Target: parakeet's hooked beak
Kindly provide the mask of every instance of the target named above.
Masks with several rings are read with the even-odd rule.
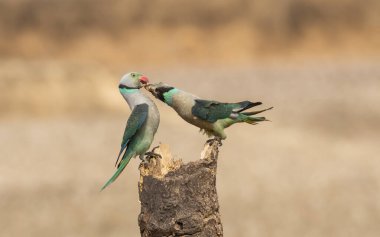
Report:
[[[155,96],[156,96],[156,90],[155,92],[156,87],[155,84],[152,84],[148,83],[144,85],[144,88],[150,92]]]
[[[144,76],[145,75],[141,75],[139,79],[139,80],[142,84],[146,84],[145,85],[149,83],[149,81],[148,77]]]
[[[144,88],[150,92],[153,96],[165,102],[166,103],[164,98],[166,93],[168,93],[172,90],[175,89],[174,87],[167,85],[161,82],[160,83],[150,84],[145,85]]]

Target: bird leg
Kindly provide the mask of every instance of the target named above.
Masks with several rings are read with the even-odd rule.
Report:
[[[212,145],[212,143],[217,142],[219,146],[220,146],[224,145],[222,143],[222,139],[221,138],[216,136],[216,137],[213,138],[206,141],[206,143],[209,143],[207,144]]]

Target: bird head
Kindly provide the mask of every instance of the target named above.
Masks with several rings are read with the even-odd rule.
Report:
[[[161,82],[160,83],[152,84],[147,84],[144,86],[145,88],[146,89],[154,95],[154,96],[162,101],[166,102],[164,97],[166,96],[164,95],[173,89],[175,88],[173,87],[168,85]]]
[[[119,84],[119,88],[121,92],[125,90],[125,91],[139,89],[149,82],[148,78],[144,75],[140,73],[136,72],[132,72],[125,74],[121,79]]]

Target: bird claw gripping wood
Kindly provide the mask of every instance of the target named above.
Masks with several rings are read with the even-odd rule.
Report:
[[[219,137],[215,137],[206,141],[206,144],[209,144],[210,146],[215,142],[217,142],[219,146],[220,146],[224,145],[222,143],[222,139]]]
[[[151,151],[145,153],[145,156],[143,160],[141,161],[144,163],[149,163],[152,158],[158,159],[156,158],[162,159],[162,156],[160,154],[156,153],[155,152],[156,149],[160,147],[158,146],[154,147]]]

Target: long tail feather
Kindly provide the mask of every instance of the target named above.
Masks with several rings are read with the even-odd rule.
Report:
[[[243,121],[252,125],[254,125],[258,123],[258,122],[267,121],[269,121],[264,117],[252,117],[246,116]]]
[[[266,121],[270,121],[263,117],[252,117],[242,114],[238,114],[240,115],[236,118],[227,118],[223,120],[223,127],[226,128],[227,128],[233,124],[237,123],[241,123],[244,122],[253,125],[257,124],[259,122]]]
[[[128,164],[130,160],[134,155],[132,152],[131,154],[129,154],[124,157],[123,158],[119,164],[118,167],[117,171],[115,173],[107,182],[101,189],[102,192],[107,186],[108,186],[115,181],[125,168],[127,164]]]
[[[251,108],[262,104],[262,102],[254,102],[246,101],[238,103],[243,107],[238,110],[233,112],[238,113],[239,113],[246,110]]]
[[[126,145],[122,146],[116,161],[115,163],[115,167],[118,167],[118,162],[120,158],[121,154],[122,154],[126,147]]]
[[[272,109],[274,108],[272,107],[269,108],[257,111],[247,112],[243,112],[242,114],[249,116],[258,114]]]
[[[259,122],[263,121],[267,121],[268,120],[264,117],[248,117],[249,120]]]

